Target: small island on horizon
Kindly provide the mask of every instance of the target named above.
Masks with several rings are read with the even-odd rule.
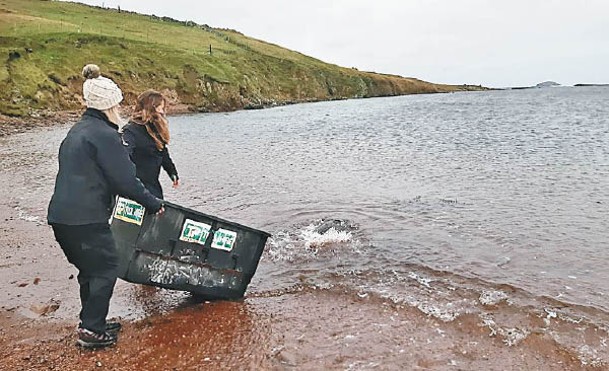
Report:
[[[504,88],[507,90],[514,90],[535,89],[541,88],[564,87],[571,87],[568,85],[563,85],[554,81],[545,81],[537,84],[533,86],[521,86]],[[609,84],[599,83],[578,83],[571,86],[574,87],[602,87],[609,86]]]
[[[609,86],[609,84],[604,84],[586,83],[579,83],[572,86],[577,87],[605,87]]]

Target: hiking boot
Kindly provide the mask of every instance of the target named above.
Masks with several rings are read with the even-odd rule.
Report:
[[[118,334],[121,330],[122,328],[122,324],[117,321],[107,321],[105,331],[109,333],[110,335],[114,335]],[[77,330],[83,328],[82,323],[79,323],[77,329]]]
[[[106,326],[106,332],[110,334],[111,335],[115,335],[119,333],[122,328],[122,324],[116,321],[107,321]]]
[[[116,343],[117,339],[115,335],[112,335],[107,332],[101,333],[102,334],[83,328],[78,328],[78,336],[77,345],[81,346],[85,348],[101,348],[113,345]]]

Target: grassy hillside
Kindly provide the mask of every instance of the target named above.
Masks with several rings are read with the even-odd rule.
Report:
[[[472,90],[478,87],[440,85],[409,78],[364,72],[332,65],[287,49],[251,38],[232,30],[217,29],[193,23],[71,3],[35,0],[0,0],[0,53],[4,61],[0,66],[0,114],[16,116],[27,116],[46,111],[74,110],[83,107],[80,97],[83,81],[80,74],[83,65],[93,62],[101,66],[102,73],[114,79],[124,91],[127,103],[131,103],[138,92],[151,87],[162,91],[174,102],[199,111],[218,111],[260,107],[293,102],[463,90]]]

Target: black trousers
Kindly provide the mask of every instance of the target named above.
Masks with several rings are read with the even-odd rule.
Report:
[[[104,224],[72,225],[53,224],[52,227],[56,238],[69,262],[76,266],[79,271],[78,280],[80,287],[80,296],[82,308],[80,313],[81,327],[100,333],[105,332],[106,322],[110,301],[117,278],[118,256],[113,237],[108,224]]]

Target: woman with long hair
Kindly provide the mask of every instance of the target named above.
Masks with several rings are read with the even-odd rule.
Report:
[[[138,96],[133,115],[128,124],[123,127],[123,139],[127,146],[131,159],[135,165],[137,176],[151,193],[159,198],[163,199],[163,191],[159,181],[159,176],[161,167],[166,171],[173,183],[174,188],[179,187],[179,177],[175,166],[169,154],[167,146],[170,140],[168,122],[165,116],[167,101],[161,93],[153,90],[147,90]]]

